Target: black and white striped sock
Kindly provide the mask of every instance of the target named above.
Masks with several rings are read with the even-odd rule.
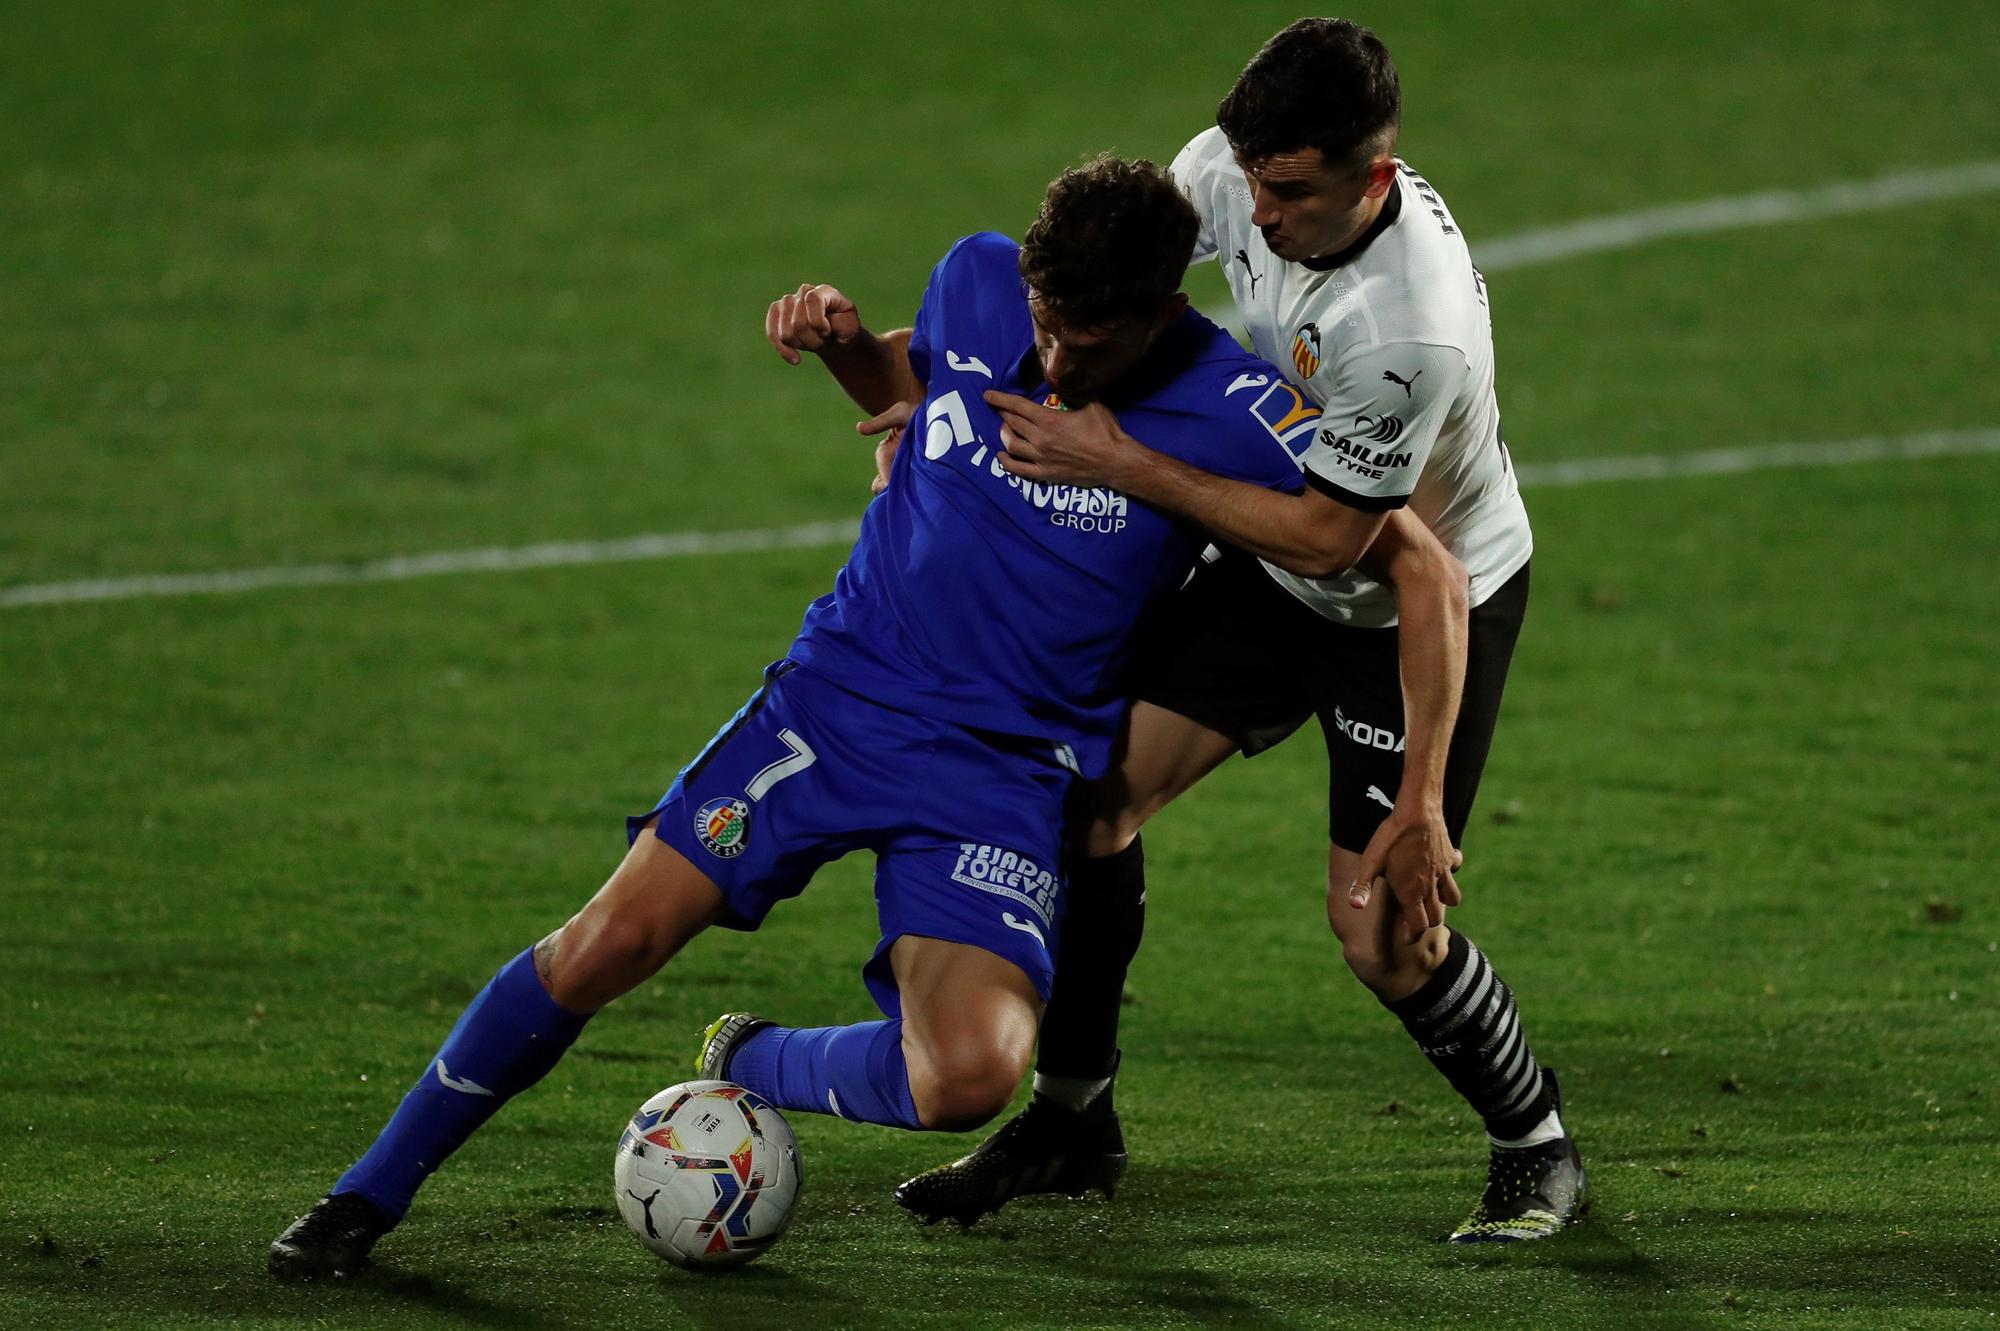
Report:
[[[1401,1021],[1427,1057],[1482,1118],[1495,1144],[1524,1145],[1561,1136],[1561,1124],[1556,1118],[1552,1083],[1544,1077],[1524,1037],[1513,995],[1478,948],[1453,929],[1444,963],[1416,993],[1386,1005]]]

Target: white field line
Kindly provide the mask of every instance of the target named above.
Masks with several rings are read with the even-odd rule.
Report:
[[[386,582],[452,574],[514,571],[719,554],[837,546],[855,539],[859,519],[844,519],[768,529],[650,534],[614,540],[570,542],[441,552],[350,563],[268,567],[231,571],[95,579],[0,588],[0,609],[89,601],[173,597],[279,588]],[[1822,443],[1784,443],[1682,454],[1599,457],[1521,465],[1517,472],[1524,488],[1556,488],[1625,480],[1695,477],[1977,454],[2000,454],[2000,429],[1930,432],[1896,437],[1872,436]]]
[[[355,562],[269,567],[206,573],[151,575],[27,585],[0,589],[0,608],[85,601],[184,596],[278,588],[386,582],[453,574],[512,571],[661,559],[687,556],[823,547],[852,541],[858,531],[858,517],[778,528],[714,532],[657,533],[611,540],[567,542],[449,551]]]
[[[503,571],[830,545],[852,540],[857,522],[845,519],[777,529],[654,534],[601,542],[575,542],[443,552],[359,562],[89,580],[0,588],[0,609],[82,601],[181,596],[263,589],[393,581],[446,574]],[[1597,252],[1636,247],[1657,239],[1887,209],[1915,202],[2000,192],[2000,161],[1978,162],[1793,191],[1773,191],[1601,217],[1503,238],[1477,247],[1477,260],[1488,273]],[[1828,444],[1782,444],[1698,454],[1588,459],[1520,467],[1521,482],[1528,485],[1569,485],[1602,480],[1718,474],[1776,468],[1831,465],[1893,458],[1995,452],[2000,432],[1972,430],[1889,438],[1871,437]]]
[[[1599,252],[1636,248],[1657,240],[1884,210],[1922,202],[2000,193],[2000,160],[1980,160],[1955,165],[1797,190],[1761,192],[1592,218],[1504,237],[1472,246],[1475,262],[1487,275]],[[1235,309],[1202,311],[1242,340],[1246,330]]]
[[[1959,162],[1961,164],[1864,180],[1847,180],[1806,190],[1769,190],[1760,194],[1735,194],[1694,204],[1676,204],[1572,222],[1472,245],[1472,259],[1487,276],[1515,268],[1527,268],[1609,250],[1630,250],[1674,236],[1701,236],[1759,226],[1833,218],[1938,200],[2000,193],[2000,162]],[[1232,305],[1228,310],[1201,310],[1207,317],[1231,331],[1239,342],[1249,342],[1242,318]]]
[[[1865,181],[1843,182],[1806,189],[1755,193],[1587,219],[1507,237],[1473,247],[1476,263],[1487,274],[1598,252],[1632,248],[1660,239],[1884,210],[1925,201],[1944,200],[2000,192],[2000,161],[1982,160],[1941,168],[1893,174]]]
[[[1900,436],[1865,436],[1839,441],[1811,443],[1778,443],[1682,454],[1597,457],[1518,465],[1516,474],[1526,488],[1566,487],[1612,481],[1714,476],[1758,471],[1824,467],[1890,460],[1918,460],[1937,457],[2000,453],[2000,429],[1927,432]]]

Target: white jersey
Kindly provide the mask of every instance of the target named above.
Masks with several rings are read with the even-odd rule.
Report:
[[[1189,142],[1170,170],[1202,219],[1194,259],[1219,258],[1255,349],[1322,409],[1321,426],[1301,461],[1309,484],[1342,502],[1374,512],[1408,505],[1468,569],[1471,605],[1479,605],[1529,560],[1531,530],[1500,430],[1486,289],[1462,236],[1435,190],[1402,161],[1378,219],[1355,244],[1336,256],[1293,262],[1274,257],[1252,219],[1251,193],[1223,132],[1212,128]],[[1265,563],[1273,578],[1326,617],[1366,628],[1397,623],[1393,590],[1355,570],[1331,579],[1301,578]]]

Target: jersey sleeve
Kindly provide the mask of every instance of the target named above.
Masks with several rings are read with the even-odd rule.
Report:
[[[907,356],[912,371],[919,383],[928,385],[931,378],[931,349],[934,341],[941,297],[940,289],[956,248],[950,252],[934,266],[912,325],[911,335],[907,348]]]
[[[1228,377],[1214,384],[1219,391],[1212,399],[1205,395],[1155,435],[1139,435],[1150,445],[1210,474],[1266,488],[1298,493],[1302,488],[1300,456],[1310,444],[1320,412],[1316,406],[1268,365],[1244,359],[1231,367]]]
[[[921,383],[930,384],[933,347],[942,342],[946,305],[954,305],[961,321],[982,308],[982,296],[998,290],[1011,293],[1018,284],[1017,246],[1004,235],[984,231],[960,239],[934,267],[914,320],[907,352],[912,371]]]
[[[1337,366],[1313,442],[1302,458],[1307,484],[1338,501],[1372,513],[1404,507],[1470,370],[1464,356],[1457,348],[1421,343],[1392,343],[1361,348]]]
[[[1184,146],[1169,168],[1169,174],[1177,186],[1194,206],[1201,223],[1190,263],[1202,262],[1216,257],[1220,247],[1215,234],[1213,204],[1209,197],[1201,150],[1207,131]]]

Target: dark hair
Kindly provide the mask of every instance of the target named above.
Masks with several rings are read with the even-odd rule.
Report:
[[[1247,162],[1315,147],[1334,168],[1360,168],[1377,152],[1392,148],[1401,113],[1399,78],[1385,45],[1369,30],[1344,19],[1306,18],[1295,21],[1272,37],[1250,61],[1218,108],[1217,120],[1235,152]]]
[[[1067,324],[1082,328],[1104,328],[1133,317],[1151,319],[1179,289],[1199,234],[1199,217],[1162,168],[1147,159],[1126,161],[1106,153],[1080,167],[1066,170],[1050,184],[1038,215],[1024,237],[1019,256],[1020,275],[1043,306]]]

